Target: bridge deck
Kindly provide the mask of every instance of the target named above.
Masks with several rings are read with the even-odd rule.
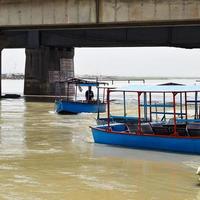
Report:
[[[200,0],[162,0],[158,1],[150,0],[117,0],[119,1],[111,0],[61,0],[14,0],[0,0],[0,27],[6,27],[10,26],[14,27],[29,26],[47,26],[51,25],[58,26],[79,25],[81,24],[85,25],[115,23],[127,23],[125,24],[134,23],[174,23],[174,22],[178,23],[184,21],[200,21]]]

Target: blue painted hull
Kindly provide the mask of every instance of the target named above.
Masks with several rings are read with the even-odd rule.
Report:
[[[70,113],[72,114],[76,114],[84,112],[87,113],[97,113],[99,109],[99,112],[105,112],[106,110],[106,104],[104,103],[97,104],[96,102],[92,103],[84,102],[75,102],[65,101],[59,100],[58,102],[57,100],[55,104],[56,108],[56,112],[60,114]]]
[[[118,131],[110,132],[106,130],[106,126],[98,126],[95,128],[92,127],[92,132],[94,140],[97,143],[105,144],[122,146],[132,148],[144,149],[159,150],[164,151],[179,152],[183,153],[200,154],[200,138],[183,137],[179,137],[179,138],[171,136],[172,137],[166,136],[144,135],[138,135],[131,133],[127,133],[124,131],[126,130],[121,127],[121,131]]]

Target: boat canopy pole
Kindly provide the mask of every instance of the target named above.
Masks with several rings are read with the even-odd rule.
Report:
[[[200,107],[199,105],[199,110],[198,119],[200,119]]]
[[[138,92],[138,134],[141,135],[142,134],[141,127],[141,114],[140,105],[141,105],[140,101],[140,97],[142,93],[143,92]]]
[[[75,101],[77,101],[77,85],[76,83],[75,90]]]
[[[197,104],[198,92],[195,92],[195,119],[197,119],[198,113],[198,105]]]
[[[174,135],[177,136],[177,131],[176,118],[176,97],[177,93],[175,92],[173,92],[173,104],[174,118]]]
[[[146,122],[147,120],[147,95],[145,91],[144,93],[144,118]]]
[[[188,119],[187,112],[188,114],[187,109],[187,92],[185,92],[185,118],[187,123],[187,117]]]
[[[123,96],[124,110],[124,116],[125,118],[127,114],[126,111],[126,95],[124,90],[123,92]]]
[[[97,104],[98,108],[97,113],[97,119],[101,118],[100,117],[100,111],[99,113],[100,107],[100,98],[99,91],[99,87],[97,87]]]
[[[69,99],[69,83],[67,83],[67,102]]]
[[[164,91],[163,96],[163,105],[164,103],[163,108],[164,115],[163,118],[165,122],[166,120],[166,95]]]
[[[151,102],[152,104],[151,96],[151,92],[149,92],[149,97],[150,111],[150,121],[152,121],[152,109]]]
[[[104,104],[105,96],[105,87],[103,90],[103,102]]]
[[[156,117],[156,121],[158,121],[158,111],[157,102],[155,102],[155,109]]]
[[[182,91],[180,94],[180,107],[181,119],[183,119],[183,112],[182,99]]]
[[[108,128],[110,128],[110,91],[111,90],[107,89],[107,120]]]

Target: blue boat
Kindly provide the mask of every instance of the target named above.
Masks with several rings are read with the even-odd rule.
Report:
[[[56,106],[56,112],[60,114],[70,114],[85,113],[90,113],[105,112],[106,110],[106,104],[104,103],[91,102],[83,101],[67,101],[60,99],[55,102]]]
[[[107,100],[107,124],[91,127],[94,140],[95,143],[122,146],[131,148],[146,149],[176,152],[196,154],[200,154],[200,109],[198,94],[200,91],[200,86],[196,85],[188,86],[136,86],[137,85],[131,87],[118,89],[109,90]],[[136,94],[138,98],[138,124],[134,127],[129,127],[129,123],[111,123],[110,110],[110,95],[114,92],[132,92]],[[163,100],[162,105],[159,110],[152,110],[155,106],[151,103],[154,96],[154,94],[157,99],[157,95],[163,96]],[[165,100],[171,97],[172,99],[171,107]],[[142,96],[146,96],[145,107],[141,100]],[[151,120],[147,122],[142,121],[143,114],[145,119],[147,117]],[[161,120],[157,120],[159,115]],[[146,112],[142,112],[144,108]],[[190,111],[188,108],[190,105]],[[156,116],[156,120],[153,118]]]
[[[140,135],[133,133],[129,132],[127,126],[124,124],[114,124],[110,126],[110,129],[108,129],[108,126],[98,126],[94,128],[92,128],[92,132],[94,140],[97,143],[121,146],[142,149],[146,149],[157,150],[170,151],[186,153],[200,154],[200,137],[182,137],[158,135],[154,135],[144,134]]]
[[[100,96],[99,91],[100,93],[99,85],[105,85],[108,83],[95,81],[91,81],[75,78],[71,78],[65,81],[66,84],[67,82],[67,87],[68,89],[70,84],[71,85],[75,86],[75,93],[74,97],[71,98],[70,99],[68,94],[66,98],[60,97],[55,101],[55,111],[60,114],[76,114],[84,112],[85,113],[98,113],[105,112],[106,110],[105,95],[105,91],[104,91],[102,99],[100,99]],[[92,87],[96,87],[97,89],[97,97],[95,100],[91,98],[87,100],[77,100],[77,91],[79,87],[79,89],[82,87],[87,87],[91,88]],[[93,96],[93,91],[92,94]]]

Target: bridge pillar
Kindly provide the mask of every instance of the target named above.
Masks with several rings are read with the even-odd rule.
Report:
[[[67,60],[70,64],[69,68],[70,72],[75,69],[74,68],[74,63],[73,59],[74,55],[74,48],[60,48],[46,47],[42,47],[38,49],[26,49],[26,58],[25,75],[24,94],[27,95],[56,95],[56,88],[55,84],[50,82],[49,76],[49,72],[52,71],[61,71],[62,66],[61,64],[63,59]],[[63,95],[67,95],[65,94],[60,94]]]
[[[1,62],[2,58],[1,60],[2,55],[1,51],[2,53],[2,49],[0,49],[0,99],[2,95],[2,76],[1,78],[2,74],[2,64]]]

